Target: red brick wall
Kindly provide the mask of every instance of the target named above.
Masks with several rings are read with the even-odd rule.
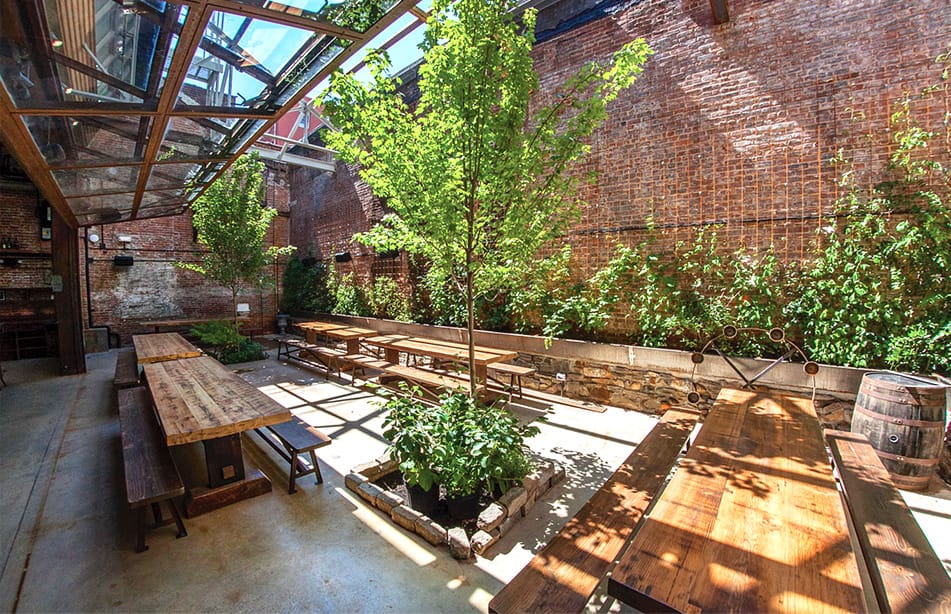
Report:
[[[0,319],[10,319],[16,317],[53,317],[53,308],[50,287],[52,269],[51,252],[51,241],[40,239],[40,224],[37,214],[37,197],[28,184],[18,182],[0,186],[0,239],[13,239],[18,245],[17,249],[0,248],[0,255],[4,260],[17,261],[16,265],[0,265],[0,291],[3,295],[0,305]]]
[[[570,237],[582,275],[605,265],[619,241],[632,246],[643,240],[645,223],[651,214],[663,233],[662,243],[691,238],[699,226],[719,223],[721,243],[727,251],[775,245],[782,258],[803,258],[838,195],[835,172],[828,160],[841,148],[855,161],[859,179],[864,185],[884,164],[890,148],[882,138],[867,139],[870,130],[882,135],[895,100],[939,79],[933,60],[951,43],[951,11],[946,0],[895,2],[884,0],[804,2],[797,0],[731,0],[729,23],[714,26],[708,0],[642,0],[635,2],[602,2],[606,15],[555,35],[537,45],[534,52],[543,97],[590,59],[604,60],[625,42],[643,36],[656,52],[635,85],[609,107],[609,121],[591,138],[592,152],[580,171],[599,173],[598,184],[583,189],[579,196],[590,205]],[[294,240],[324,259],[379,215],[363,183],[353,181],[353,169],[338,168],[338,173],[317,191],[313,178],[292,181]],[[951,105],[946,98],[918,109],[936,120]],[[538,21],[551,29],[561,18],[550,15]]]
[[[155,319],[195,319],[229,317],[232,310],[230,291],[206,280],[198,274],[176,267],[175,261],[200,262],[200,245],[194,242],[190,212],[182,215],[91,227],[103,237],[97,245],[89,244],[89,276],[93,326],[109,326],[111,331],[119,333],[124,344],[128,344],[132,334],[144,331],[139,321]],[[283,165],[267,163],[267,188],[266,203],[278,209],[279,214],[272,223],[269,242],[273,245],[287,245],[289,233],[287,170]],[[239,297],[239,301],[250,305],[252,320],[243,326],[258,332],[276,330],[275,314],[278,310],[280,277],[284,267],[279,263],[274,265],[272,273],[277,283],[268,289],[248,291]],[[115,266],[112,259],[117,255],[132,255],[135,263],[130,267]],[[86,309],[85,270],[81,270],[83,289],[83,308]],[[127,244],[118,242],[118,235],[131,235],[132,241]],[[86,253],[81,253],[80,261],[85,262]],[[91,326],[87,315],[86,327]]]

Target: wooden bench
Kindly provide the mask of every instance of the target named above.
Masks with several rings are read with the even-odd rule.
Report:
[[[444,390],[469,390],[469,380],[462,376],[457,376],[450,373],[438,372],[427,369],[396,364],[373,356],[360,354],[349,354],[341,357],[341,360],[356,369],[362,369],[371,368],[382,372],[387,376],[392,376],[418,385],[434,396]]]
[[[523,398],[521,377],[535,374],[537,369],[508,363],[492,363],[487,366],[487,371],[492,372],[506,374],[510,376],[510,382],[509,387],[513,390],[517,390],[519,398]]]
[[[118,390],[138,386],[140,383],[138,366],[136,354],[134,347],[130,347],[121,349],[118,354],[116,363],[114,381],[114,389]]]
[[[278,360],[283,355],[289,359],[293,359],[323,368],[328,376],[333,370],[339,378],[341,366],[341,359],[346,355],[344,351],[334,348],[316,345],[303,340],[285,338],[279,340],[278,351]],[[305,354],[315,360],[309,360],[304,357]]]
[[[291,421],[276,424],[261,428],[255,429],[259,436],[290,464],[290,472],[288,493],[293,495],[296,491],[296,478],[314,473],[317,485],[323,482],[315,451],[318,448],[332,443],[331,438],[295,416]],[[310,465],[299,456],[306,453],[310,455]]]
[[[866,436],[862,434],[830,430],[824,433],[837,471],[849,514],[878,606],[882,612],[951,612],[951,579],[894,484]]]
[[[489,603],[489,612],[497,613],[520,612],[581,612],[629,539],[653,499],[662,488],[700,415],[696,410],[672,409],[667,411],[621,466],[579,511]]]
[[[131,508],[137,511],[137,522],[136,553],[149,549],[145,542],[146,520],[146,507],[151,506],[154,518],[153,528],[169,523],[163,520],[159,504],[163,501],[167,502],[178,530],[177,537],[183,537],[187,535],[182,519],[173,499],[184,495],[184,485],[172,459],[156,418],[151,408],[151,400],[147,387],[123,388],[117,392],[127,500]]]

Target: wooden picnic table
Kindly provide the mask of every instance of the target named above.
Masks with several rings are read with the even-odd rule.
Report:
[[[386,361],[398,364],[400,353],[456,362],[468,362],[468,345],[460,343],[427,338],[402,335],[382,335],[363,339],[364,344],[384,349]],[[517,358],[519,352],[483,346],[476,345],[474,362],[476,382],[485,382],[487,378],[487,365],[497,362],[503,362]]]
[[[377,331],[369,329],[341,324],[337,324],[321,322],[308,322],[297,325],[305,331],[308,342],[312,343],[316,343],[316,336],[321,335],[333,339],[345,341],[348,354],[354,354],[359,353],[361,340],[365,338],[377,335]]]
[[[812,402],[807,398],[770,392],[722,390],[688,453],[617,565],[608,583],[608,593],[633,607],[647,611],[662,610],[744,612],[792,611],[803,612],[853,612],[865,609],[856,559],[850,544],[849,529]]]
[[[185,507],[190,517],[241,499],[271,491],[269,480],[258,469],[246,468],[241,448],[240,432],[292,420],[291,412],[209,356],[147,363],[143,368],[167,445],[176,446],[201,441],[204,447],[209,489],[193,489]]]
[[[151,334],[133,335],[133,343],[135,348],[137,361],[140,364],[152,363],[187,358],[197,357],[202,355],[201,351],[177,333],[155,333]]]

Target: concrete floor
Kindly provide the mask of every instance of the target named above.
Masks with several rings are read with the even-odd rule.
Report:
[[[111,390],[115,351],[87,356],[87,375],[55,377],[56,361],[36,359],[3,364],[8,387],[0,391],[0,611],[233,611],[432,612],[485,611],[490,597],[515,575],[628,455],[656,421],[648,416],[613,408],[599,414],[565,406],[541,404],[516,408],[525,420],[546,412],[548,419],[531,443],[534,450],[568,467],[568,478],[536,504],[531,515],[475,563],[462,563],[394,525],[345,489],[343,477],[351,468],[385,452],[377,395],[272,359],[235,367],[245,378],[334,438],[334,444],[319,451],[325,483],[316,486],[310,476],[300,480],[298,494],[286,494],[287,465],[254,435],[244,438],[245,453],[274,481],[274,492],[186,521],[188,537],[175,540],[173,526],[148,533],[149,551],[137,555],[133,550],[134,527],[124,497],[118,427]],[[951,533],[951,495],[946,488],[906,497],[930,537]],[[939,556],[951,568],[951,540],[933,538]],[[595,609],[619,609],[608,601]]]

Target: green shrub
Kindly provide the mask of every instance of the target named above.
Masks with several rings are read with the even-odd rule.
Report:
[[[284,270],[282,281],[283,289],[280,306],[281,311],[286,313],[305,312],[331,312],[334,306],[333,297],[328,289],[328,268],[324,263],[311,258],[301,259],[293,256],[288,262]]]
[[[267,357],[265,350],[261,345],[240,334],[238,330],[241,324],[225,320],[219,320],[211,322],[198,324],[192,327],[190,332],[199,338],[208,353],[222,363],[229,364],[263,359]]]

